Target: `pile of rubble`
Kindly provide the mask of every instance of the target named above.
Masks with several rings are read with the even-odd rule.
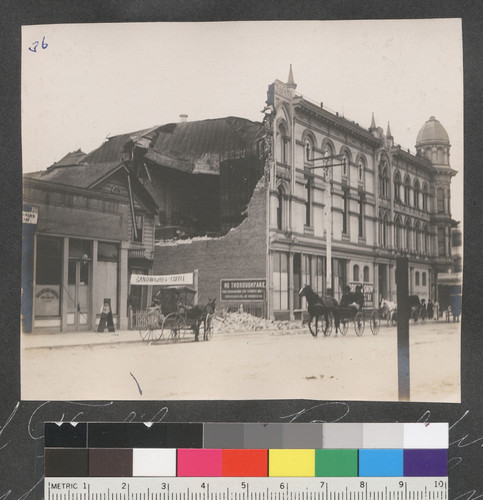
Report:
[[[226,313],[216,314],[214,321],[214,331],[217,333],[233,333],[259,331],[269,331],[281,334],[286,331],[301,330],[307,327],[302,325],[302,321],[275,321],[257,317],[245,312],[224,312]]]

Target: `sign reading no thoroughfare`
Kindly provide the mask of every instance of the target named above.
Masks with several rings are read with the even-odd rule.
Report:
[[[222,279],[220,282],[220,295],[222,301],[263,301],[265,297],[266,283],[266,279]]]

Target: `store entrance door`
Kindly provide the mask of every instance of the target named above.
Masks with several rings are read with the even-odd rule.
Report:
[[[379,276],[379,299],[381,300],[383,299],[390,300],[388,286],[387,265],[383,264],[379,264],[378,270]]]
[[[90,297],[90,283],[91,263],[87,261],[70,260],[68,270],[67,316],[67,326],[69,330],[79,331],[88,329],[90,322],[90,317],[91,313],[89,309]]]

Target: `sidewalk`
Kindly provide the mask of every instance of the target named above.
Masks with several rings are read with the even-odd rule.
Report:
[[[111,333],[107,332],[101,333],[87,331],[81,332],[57,333],[44,333],[40,334],[36,333],[31,334],[25,333],[21,333],[21,349],[53,348],[98,345],[126,343],[143,342],[137,330],[125,330]]]

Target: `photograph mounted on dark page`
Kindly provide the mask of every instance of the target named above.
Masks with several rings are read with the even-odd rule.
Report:
[[[460,402],[460,334],[462,283],[463,185],[463,75],[461,19],[420,20],[30,25],[22,28],[23,249],[22,254],[21,395],[24,400],[209,400],[283,399]]]

